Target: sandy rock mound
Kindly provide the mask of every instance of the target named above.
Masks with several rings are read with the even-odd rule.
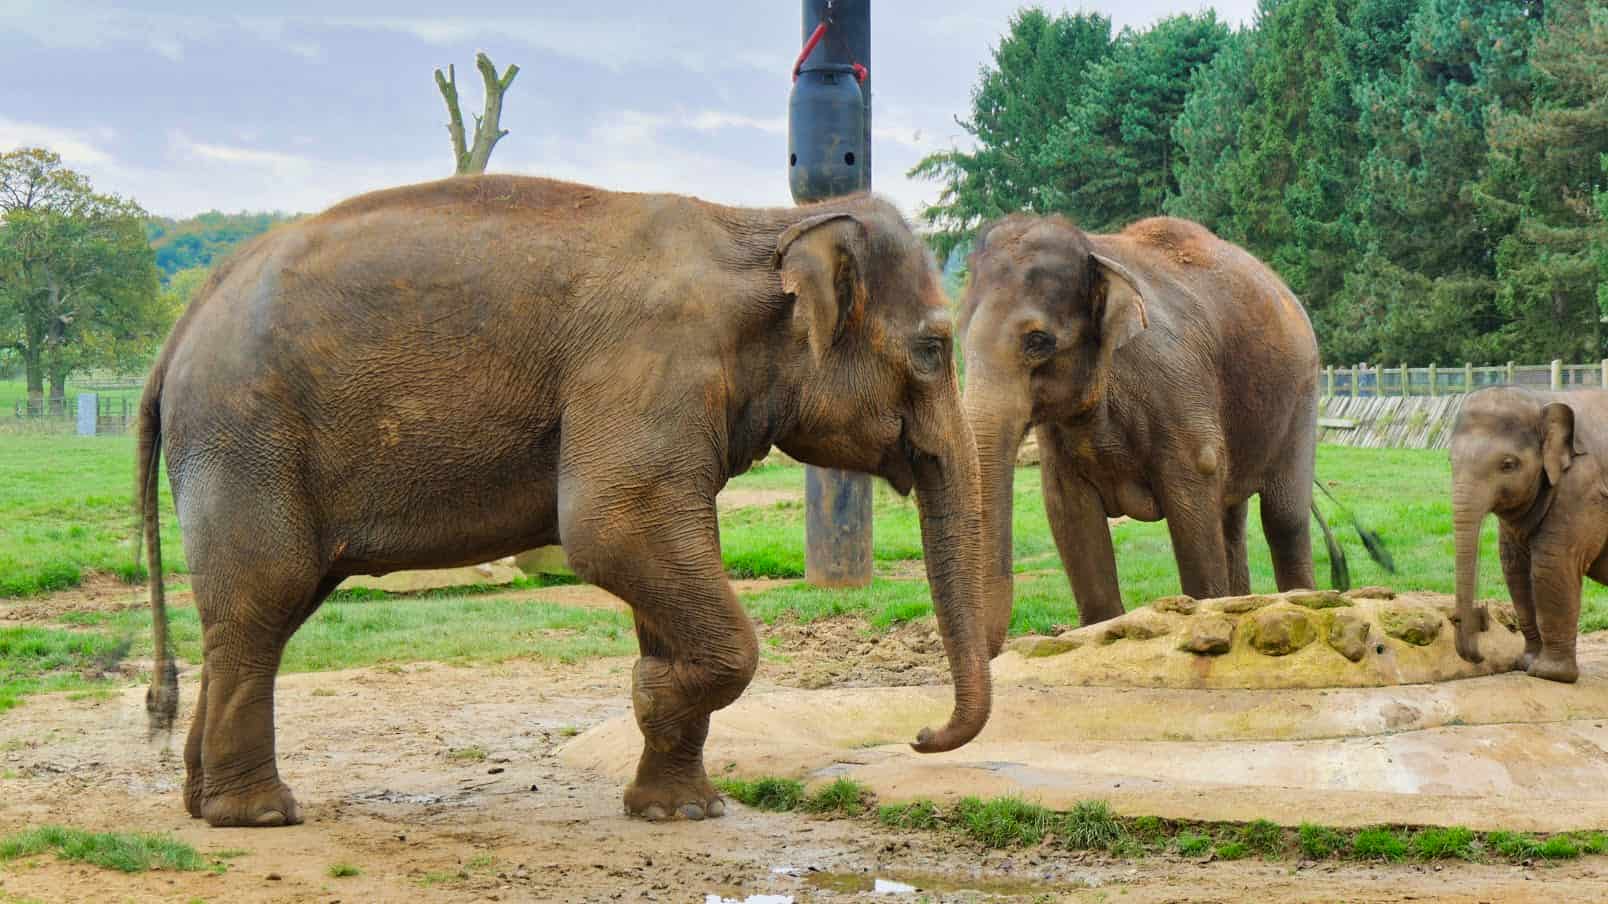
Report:
[[[1199,601],[1183,596],[1163,598],[1113,620],[1048,637],[1018,638],[994,665],[1000,680],[1055,685],[1170,687],[1181,688],[1284,688],[1365,687],[1428,683],[1509,671],[1524,650],[1511,603],[1489,602],[1491,628],[1480,636],[1483,663],[1470,664],[1456,655],[1452,598],[1436,594],[1397,594],[1381,588],[1364,588],[1344,594],[1326,590],[1254,595]]]

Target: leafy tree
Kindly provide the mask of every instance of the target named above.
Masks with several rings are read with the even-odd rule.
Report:
[[[1490,355],[1475,351],[1503,322],[1494,302],[1493,239],[1480,220],[1471,189],[1486,168],[1486,110],[1523,92],[1523,67],[1529,39],[1523,0],[1427,0],[1411,5],[1383,0],[1364,19],[1375,32],[1373,41],[1355,24],[1349,38],[1361,78],[1354,92],[1363,157],[1350,211],[1357,226],[1357,263],[1324,313],[1327,352],[1342,361],[1368,358],[1449,364]],[[1393,67],[1390,54],[1403,55]]]
[[[1602,156],[1608,149],[1608,7],[1563,1],[1547,6],[1544,25],[1529,54],[1533,93],[1529,108],[1501,109],[1489,122],[1490,165],[1478,197],[1491,226],[1501,236],[1496,252],[1497,302],[1523,332],[1515,348],[1551,357],[1598,358],[1608,353],[1602,334],[1598,258],[1608,240],[1608,227],[1594,196],[1601,188]]]
[[[1199,15],[1178,15],[1162,19],[1145,31],[1122,30],[1107,57],[1089,68],[1083,90],[1071,99],[1065,115],[1051,131],[1039,155],[1041,207],[1066,213],[1083,227],[1097,231],[1114,230],[1143,217],[1162,213],[1165,200],[1178,190],[1173,164],[1173,129],[1185,102],[1192,75],[1215,57],[1229,39],[1229,29],[1209,10]]]
[[[1049,211],[1042,189],[1051,181],[1042,168],[1041,151],[1072,100],[1081,96],[1091,68],[1112,52],[1111,23],[1107,17],[1094,13],[1051,16],[1039,7],[1016,12],[993,54],[993,65],[983,67],[977,88],[973,92],[971,117],[956,122],[978,142],[974,151],[949,150],[927,156],[908,172],[910,176],[942,182],[939,201],[922,212],[923,219],[938,228],[933,243],[940,259],[945,259],[955,244],[986,220],[1019,210]]]
[[[157,270],[145,235],[143,211],[130,200],[94,193],[85,178],[61,166],[60,157],[44,149],[24,149],[0,155],[0,331],[0,342],[23,361],[30,404],[41,405],[46,381],[50,383],[52,406],[59,410],[64,401],[66,380],[75,370],[98,365],[124,365],[145,354],[167,325],[159,298]]]
[[[1256,52],[1257,31],[1246,30],[1231,35],[1211,62],[1197,69],[1189,81],[1188,92],[1172,129],[1174,191],[1163,204],[1169,214],[1198,221],[1227,238],[1240,239],[1232,214],[1233,206],[1224,175],[1240,155],[1239,126],[1255,95],[1251,71]]]

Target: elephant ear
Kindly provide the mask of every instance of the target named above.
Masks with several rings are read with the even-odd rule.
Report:
[[[1095,310],[1099,320],[1102,345],[1112,351],[1120,348],[1148,326],[1145,298],[1150,288],[1124,265],[1112,258],[1093,252],[1091,257],[1095,263]]]
[[[1548,479],[1555,487],[1559,482],[1563,473],[1570,468],[1574,457],[1586,453],[1575,427],[1575,414],[1572,406],[1562,402],[1552,402],[1542,407],[1542,453],[1543,465]]]
[[[812,216],[788,228],[779,236],[773,266],[778,270],[783,291],[794,298],[794,328],[805,337],[815,362],[822,361],[833,344],[840,338],[848,324],[863,315],[867,303],[866,266],[868,233],[864,222],[850,213],[839,212]]]

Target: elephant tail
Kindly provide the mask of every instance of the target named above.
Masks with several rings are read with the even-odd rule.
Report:
[[[1318,525],[1323,536],[1329,557],[1331,573],[1331,585],[1335,589],[1343,592],[1351,588],[1349,569],[1343,548],[1338,541],[1314,500],[1311,503],[1311,512]]]
[[[140,543],[142,537],[148,547],[149,565],[148,576],[153,629],[153,675],[146,701],[149,735],[170,731],[176,722],[179,699],[176,667],[168,637],[168,624],[160,544],[160,506],[161,398],[165,364],[165,355],[149,376],[140,403],[138,417],[138,445],[136,475],[136,510],[138,521],[135,537],[134,559],[137,572],[141,557]]]
[[[1322,494],[1331,501],[1351,523],[1356,531],[1371,559],[1390,575],[1396,573],[1392,556],[1378,533],[1362,524],[1356,515],[1339,502],[1321,482],[1314,477],[1314,483]],[[1313,509],[1315,516],[1317,512],[1315,501]],[[1325,528],[1326,539],[1329,535]],[[1319,523],[1323,523],[1319,514]]]

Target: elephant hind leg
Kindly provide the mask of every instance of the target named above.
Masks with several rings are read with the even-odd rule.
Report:
[[[1248,514],[1248,500],[1225,508],[1223,519],[1226,561],[1228,573],[1230,594],[1245,596],[1251,592],[1246,537]]]
[[[1313,454],[1309,446],[1305,451],[1292,454],[1281,471],[1271,479],[1259,495],[1260,518],[1271,555],[1277,590],[1316,589],[1310,534],[1314,469]]]
[[[292,791],[279,778],[275,749],[274,682],[286,642],[338,582],[323,578],[313,543],[285,539],[292,526],[306,521],[277,512],[260,520],[236,516],[224,525],[200,526],[195,530],[197,553],[192,559],[197,605],[203,632],[202,686],[186,747],[186,807],[213,826],[277,826],[303,821]]]

